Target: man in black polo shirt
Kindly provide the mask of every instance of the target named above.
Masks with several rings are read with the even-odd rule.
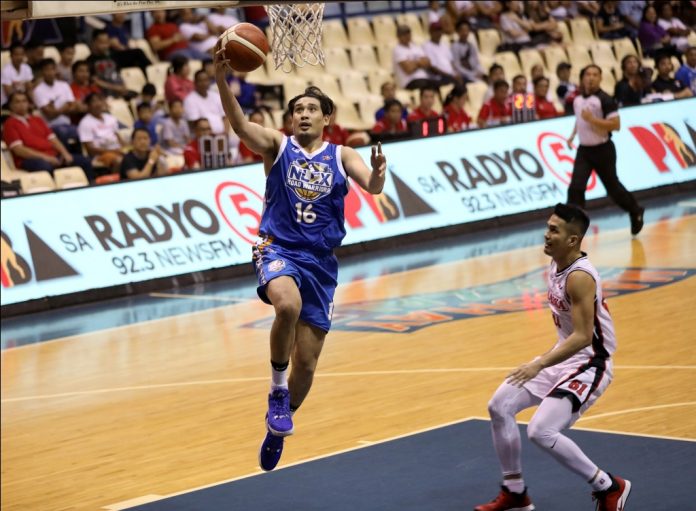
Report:
[[[586,186],[593,170],[597,173],[611,199],[620,207],[629,213],[631,224],[631,233],[636,236],[643,227],[643,218],[644,208],[639,205],[634,197],[618,180],[616,168],[616,150],[611,138],[611,131],[620,130],[620,121],[617,104],[613,98],[600,89],[602,69],[593,64],[582,69],[580,76],[583,92],[574,99],[573,107],[576,118],[576,124],[568,140],[569,148],[577,132],[580,143],[575,160],[572,178],[568,191],[568,203],[584,207]]]
[[[678,99],[692,96],[691,90],[689,89],[678,80],[670,75],[674,69],[671,59],[671,55],[667,54],[663,54],[656,58],[656,65],[658,72],[658,77],[653,81],[652,86],[653,90],[658,93],[672,93],[675,99]]]

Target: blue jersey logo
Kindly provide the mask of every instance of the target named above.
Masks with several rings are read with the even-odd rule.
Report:
[[[298,159],[292,161],[288,167],[287,178],[287,184],[294,192],[297,197],[304,201],[313,202],[327,195],[331,192],[333,184],[333,173],[330,167],[326,164],[314,161],[308,161],[305,159]]]

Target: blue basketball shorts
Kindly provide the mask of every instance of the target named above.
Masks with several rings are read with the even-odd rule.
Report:
[[[338,263],[336,257],[332,253],[324,254],[318,254],[297,249],[291,249],[275,244],[267,239],[260,238],[253,248],[253,256],[252,260],[259,284],[257,291],[258,296],[267,304],[272,304],[266,293],[266,288],[269,282],[275,278],[282,276],[289,276],[293,278],[298,286],[302,301],[300,319],[326,332],[330,330],[333,311],[333,300],[337,283]]]

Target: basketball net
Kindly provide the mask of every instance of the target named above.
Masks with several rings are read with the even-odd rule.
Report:
[[[324,56],[321,45],[322,41],[322,21],[324,9],[324,3],[313,2],[309,3],[285,4],[274,4],[266,6],[269,17],[271,32],[271,46],[275,69],[281,69],[286,72],[290,72],[294,66],[302,67],[306,64],[315,65],[324,65]]]

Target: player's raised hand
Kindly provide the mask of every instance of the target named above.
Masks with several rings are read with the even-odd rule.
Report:
[[[215,66],[216,73],[221,73],[224,75],[229,70],[231,70],[230,64],[225,54],[224,47],[222,46],[221,39],[218,39],[215,45],[214,50],[214,57],[213,61]]]
[[[382,152],[381,142],[378,142],[377,146],[372,146],[371,163],[373,173],[377,173],[381,177],[385,176],[386,170],[386,156]]]

